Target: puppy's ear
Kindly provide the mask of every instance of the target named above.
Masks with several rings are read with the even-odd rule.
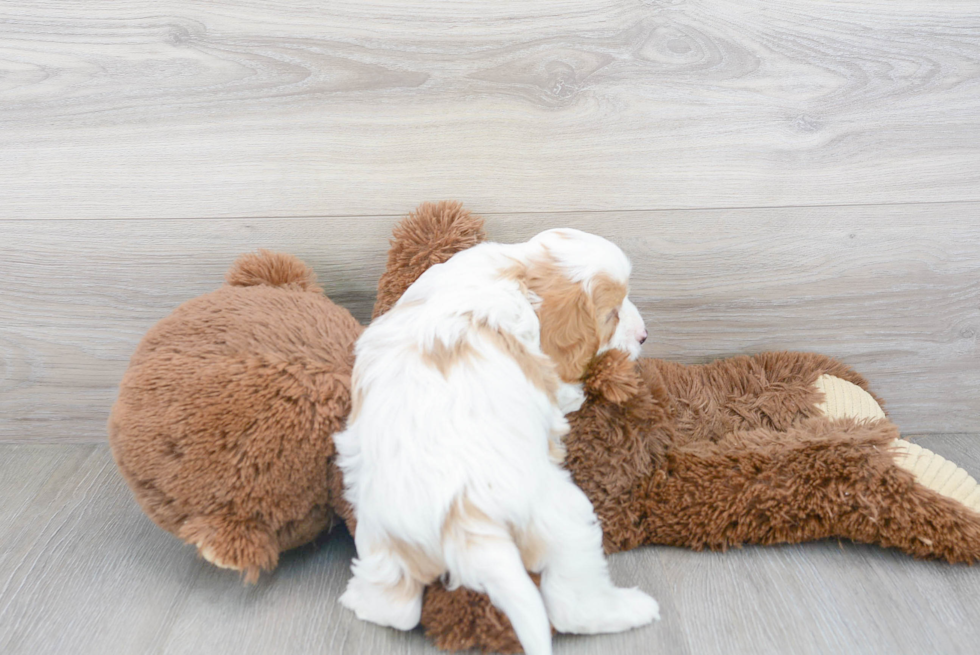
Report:
[[[541,299],[537,311],[541,329],[541,348],[556,363],[560,377],[566,382],[577,382],[583,377],[589,362],[599,348],[600,338],[597,329],[595,307],[592,298],[579,283],[571,282],[554,261],[532,263],[527,272],[527,288]]]
[[[377,298],[372,317],[377,318],[393,306],[409,286],[429,267],[446,261],[456,253],[478,244],[486,239],[482,219],[472,215],[457,201],[443,201],[438,203],[424,203],[395,226],[389,249],[386,268],[378,283]]]
[[[592,288],[592,296],[595,309],[596,326],[599,336],[600,344],[605,344],[611,339],[619,323],[619,319],[617,310],[621,305],[627,294],[626,286],[603,274],[599,274],[593,279]]]

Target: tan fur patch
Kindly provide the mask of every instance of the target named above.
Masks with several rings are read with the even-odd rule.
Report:
[[[485,513],[477,507],[464,495],[457,499],[450,508],[443,523],[442,540],[463,538],[463,545],[469,545],[478,539],[507,539],[504,535],[488,534],[485,529],[479,529],[481,525],[485,526],[494,525],[494,521]],[[546,545],[543,539],[533,531],[529,529],[509,527],[507,531],[519,550],[526,569],[533,572],[540,571],[541,563],[546,551]]]
[[[612,337],[619,323],[618,309],[622,304],[627,294],[627,289],[625,285],[604,274],[599,274],[593,279],[592,288],[592,298],[595,310],[595,317],[597,329],[601,345],[608,343]]]
[[[401,310],[415,307],[420,306],[425,302],[417,298],[416,300],[406,301],[398,303],[391,311]]]
[[[402,601],[409,601],[417,597],[422,591],[425,585],[421,582],[412,577],[405,576],[393,587],[388,588],[388,593],[396,599]]]
[[[351,410],[347,417],[346,424],[350,425],[356,420],[360,413],[364,398],[364,392],[361,386],[357,375],[352,374],[351,385]]]
[[[493,524],[492,519],[470,501],[464,494],[452,504],[443,522],[442,535],[443,540],[467,534],[467,539],[471,538],[468,534],[468,528],[476,524]]]
[[[437,369],[444,377],[448,376],[453,367],[465,361],[469,361],[477,355],[471,344],[466,341],[461,340],[449,346],[437,340],[431,349],[422,351],[421,356],[423,363]]]
[[[542,565],[542,561],[546,552],[546,544],[542,538],[535,532],[531,529],[513,529],[512,536],[521,554],[522,562],[527,570],[533,572],[540,572]]]
[[[544,392],[552,403],[557,402],[557,394],[560,382],[557,372],[552,362],[545,358],[530,353],[520,341],[511,334],[491,327],[484,323],[479,323],[477,327],[478,332],[494,345],[497,349],[513,358],[520,368],[525,377],[537,388]]]
[[[510,280],[517,283],[522,294],[527,295],[528,291],[527,281],[528,269],[526,265],[515,261],[512,265],[502,270],[500,274],[501,279]]]
[[[566,449],[562,443],[553,439],[549,439],[548,445],[549,457],[550,461],[556,464],[562,464],[564,461],[567,454]]]
[[[556,362],[561,379],[567,382],[575,382],[581,379],[588,363],[598,350],[602,343],[595,304],[592,298],[580,284],[570,280],[551,257],[533,263],[527,272],[527,285],[541,300],[537,312],[541,327],[541,346],[543,351]],[[604,304],[611,296],[607,290],[608,284],[602,283]]]
[[[404,579],[392,590],[411,597],[417,594],[421,585],[426,585],[431,583],[445,571],[445,567],[439,562],[424,552],[419,548],[396,538],[390,538],[387,548],[405,564],[408,570],[409,577]]]

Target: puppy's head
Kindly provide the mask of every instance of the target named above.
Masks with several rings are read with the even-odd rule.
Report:
[[[631,266],[627,257],[617,246],[598,236],[572,229],[557,229],[540,233],[529,242],[532,252],[524,279],[540,320],[542,349],[557,365],[560,376],[567,382],[575,382],[581,379],[590,360],[598,353],[613,349],[623,350],[633,359],[639,356],[642,344],[647,336],[643,321],[637,309],[627,297]]]

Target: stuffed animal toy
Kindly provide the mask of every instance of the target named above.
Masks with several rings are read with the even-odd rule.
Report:
[[[306,543],[331,523],[343,487],[338,473],[332,472],[333,433],[343,427],[350,405],[349,389],[354,343],[363,329],[350,313],[323,296],[311,270],[293,257],[265,252],[240,258],[227,274],[227,286],[183,304],[146,334],[132,357],[109,420],[108,431],[114,459],[145,513],[161,527],[196,547],[202,556],[215,565],[244,572],[248,581],[256,581],[261,569],[274,569],[281,551]]]
[[[828,357],[799,353],[770,353],[689,366],[653,359],[631,362],[613,351],[595,359],[584,379],[588,400],[570,419],[565,465],[594,504],[609,552],[656,544],[723,550],[745,544],[793,543],[831,537],[895,547],[917,557],[972,563],[980,558],[980,488],[966,470],[902,439],[861,376]],[[115,458],[143,508],[158,524],[195,546],[208,561],[255,576],[274,567],[279,552],[310,539],[339,513],[353,530],[357,528],[343,499],[330,436],[342,424],[349,406],[350,351],[361,327],[318,292],[306,267],[293,258],[269,253],[242,258],[231,270],[226,287],[183,305],[148,334],[134,356],[109,423]],[[453,203],[422,206],[396,227],[374,314],[383,314],[425,269],[484,239],[481,221]],[[506,618],[484,595],[462,588],[449,592],[438,583],[426,590],[421,622],[440,648],[519,652],[519,644]]]
[[[350,409],[350,387],[354,344],[363,329],[350,313],[324,296],[311,269],[294,257],[265,251],[240,257],[226,275],[226,286],[183,304],[146,333],[132,357],[108,422],[109,441],[118,467],[145,513],[159,526],[197,548],[200,556],[220,567],[241,571],[249,583],[257,580],[260,570],[273,570],[280,552],[302,545],[333,524],[338,512],[353,529],[351,513],[342,496],[342,476],[334,464],[333,433],[342,428]],[[484,239],[481,222],[470,218],[458,204],[424,205],[414,217],[425,226],[424,241],[414,241],[409,231],[396,232],[385,287],[404,289],[401,271],[420,271]]]

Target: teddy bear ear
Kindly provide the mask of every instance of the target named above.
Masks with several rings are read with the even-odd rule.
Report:
[[[586,393],[590,395],[605,399],[616,404],[623,404],[638,394],[642,386],[643,382],[637,370],[635,362],[631,361],[625,352],[617,350],[610,350],[597,356],[590,365],[585,375],[584,382]]]
[[[469,248],[486,240],[483,220],[473,215],[458,201],[443,201],[436,203],[423,203],[394,227],[385,271],[379,280],[377,298],[372,317],[376,318],[392,307],[411,284],[429,267],[446,261],[456,253]]]
[[[262,249],[255,253],[247,253],[239,257],[226,274],[225,278],[228,285],[241,287],[256,286],[289,287],[306,291],[321,293],[322,289],[316,282],[316,276],[312,269],[295,256],[284,253],[274,252]]]

